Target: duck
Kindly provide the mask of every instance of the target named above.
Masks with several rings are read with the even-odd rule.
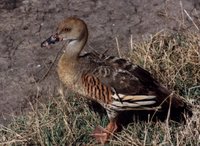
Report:
[[[98,125],[91,135],[101,144],[105,144],[118,129],[119,125],[118,121],[120,113],[124,111],[130,111],[139,110],[161,112],[168,112],[170,107],[170,114],[179,115],[185,115],[185,113],[191,116],[192,114],[192,105],[184,98],[176,94],[159,83],[148,71],[126,59],[111,55],[99,54],[92,52],[81,54],[88,40],[88,29],[86,24],[82,19],[75,17],[68,17],[59,23],[55,34],[52,35],[41,43],[41,47],[47,47],[58,42],[65,42],[66,46],[58,62],[57,68],[57,72],[60,80],[63,84],[66,87],[86,98],[93,101],[97,102],[105,109],[109,119],[109,124],[104,128]]]

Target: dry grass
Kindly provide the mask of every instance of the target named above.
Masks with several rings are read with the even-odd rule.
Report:
[[[168,34],[164,32],[160,32],[146,41],[131,44],[130,58],[133,62],[138,64],[150,71],[159,80],[165,85],[174,90],[186,98],[194,104],[194,114],[192,118],[187,121],[185,125],[176,123],[172,121],[168,122],[142,122],[138,121],[131,123],[120,132],[115,135],[107,145],[155,145],[155,146],[160,145],[166,146],[173,145],[193,145],[195,146],[200,145],[200,36],[198,35],[189,33],[185,34]],[[66,100],[62,94],[57,97],[50,97],[45,104],[39,101],[34,105],[30,104],[32,110],[25,115],[15,118],[13,122],[6,127],[1,124],[0,135],[0,145],[39,145],[43,146],[64,145],[81,145],[85,144],[92,145],[96,145],[94,140],[89,136],[93,129],[99,124],[103,126],[107,124],[108,120],[106,116],[101,117],[89,109],[84,99],[75,94],[69,93]]]

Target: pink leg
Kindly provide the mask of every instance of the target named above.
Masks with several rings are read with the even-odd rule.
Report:
[[[102,127],[98,126],[91,135],[95,137],[96,140],[102,144],[105,144],[113,133],[117,130],[118,127],[115,119],[113,119],[113,121],[112,119],[108,125],[107,125],[105,129]]]

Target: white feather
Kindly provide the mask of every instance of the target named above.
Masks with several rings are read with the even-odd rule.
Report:
[[[138,100],[148,100],[156,98],[156,96],[152,95],[131,95],[117,94],[115,93],[112,97],[115,99],[119,99],[119,97],[122,101],[125,100],[133,100],[131,101]]]
[[[149,100],[151,101],[143,101],[135,102],[141,106],[146,105],[150,105],[156,103],[156,101],[155,101]]]
[[[124,102],[123,103],[119,101],[113,101],[112,104],[114,106],[123,107],[127,106],[125,107],[139,107],[140,105],[136,103],[132,103]]]

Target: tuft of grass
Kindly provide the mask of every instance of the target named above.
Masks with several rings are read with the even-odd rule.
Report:
[[[137,43],[132,43],[129,57],[132,62],[141,66],[148,70],[160,81],[166,86],[174,90],[186,98],[194,104],[194,114],[192,118],[188,119],[185,125],[173,122],[155,122],[149,121],[145,122],[137,120],[126,127],[123,127],[122,131],[115,134],[107,145],[131,146],[150,145],[161,145],[165,146],[172,145],[200,145],[200,64],[200,37],[198,34],[186,33],[182,34],[178,33],[174,34],[169,34],[165,32],[159,32],[147,40]],[[43,146],[66,145],[97,145],[94,139],[89,135],[97,125],[106,126],[108,119],[105,115],[101,117],[88,107],[86,99],[67,91],[66,97],[62,94],[54,97],[50,97],[44,102],[38,101],[33,105],[30,103],[31,110],[24,115],[17,117],[7,126],[0,125],[0,145],[39,145]]]
[[[190,95],[191,89],[197,91],[199,96],[200,74],[200,38],[199,34],[185,33],[178,33],[170,34],[161,31],[153,36],[151,36],[149,40],[138,43],[133,44],[131,49],[130,56],[131,60],[135,63],[140,65],[149,71],[161,82],[166,86],[171,89],[173,89],[180,94],[184,96]]]

